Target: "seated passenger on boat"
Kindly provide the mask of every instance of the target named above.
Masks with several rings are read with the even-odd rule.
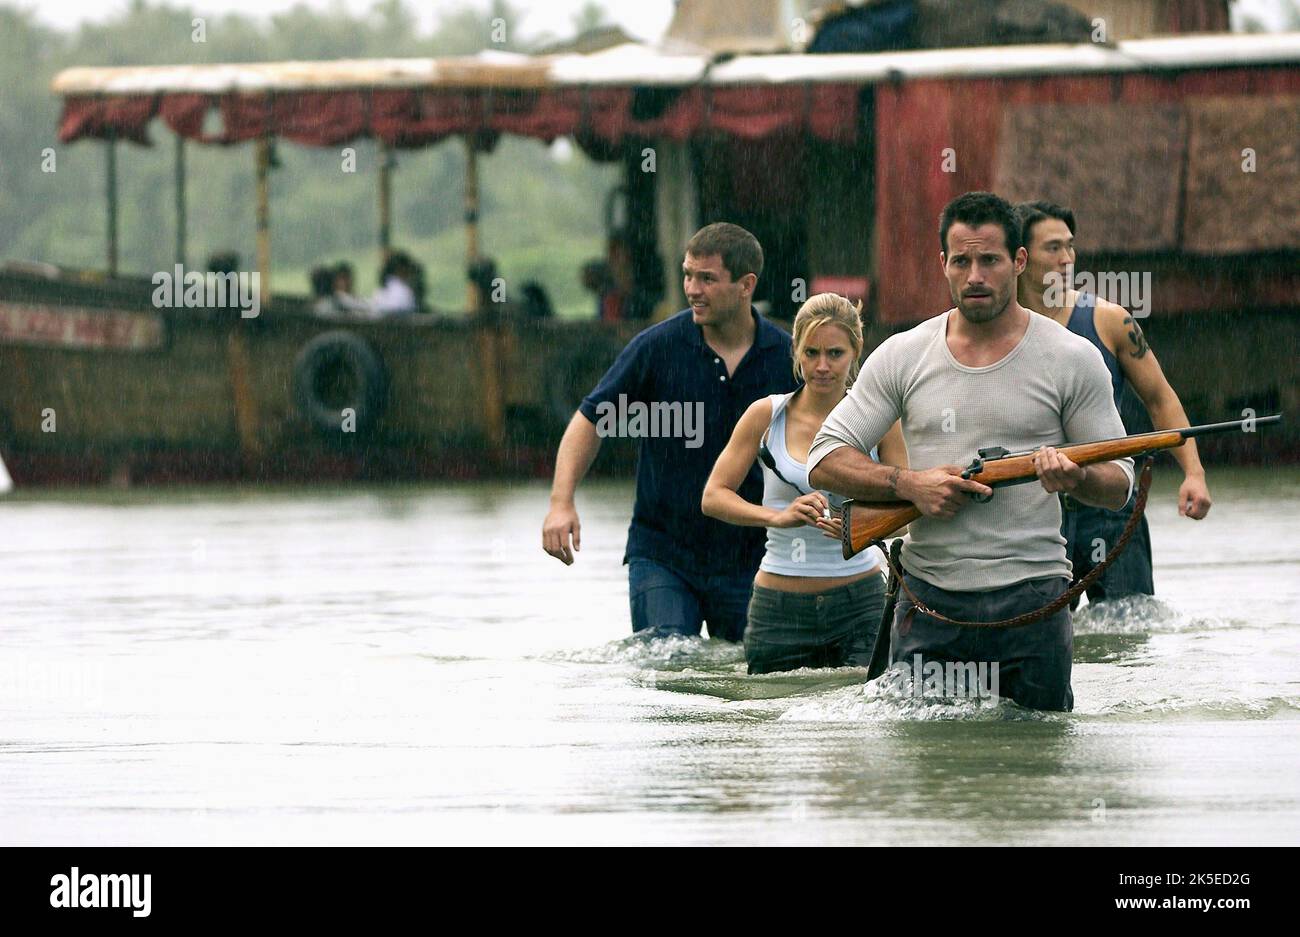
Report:
[[[500,277],[496,261],[490,257],[478,257],[469,264],[466,271],[466,278],[470,288],[471,299],[469,312],[471,316],[498,318],[504,314],[508,295],[504,289],[504,279]]]
[[[354,271],[352,265],[345,261],[341,261],[333,267],[332,297],[336,308],[343,313],[360,316],[368,316],[373,314],[370,304],[356,296],[354,292]]]
[[[371,296],[370,305],[377,316],[402,315],[418,312],[421,308],[423,276],[422,272],[412,258],[404,252],[395,251],[386,259],[380,274],[380,288]]]
[[[334,301],[333,294],[334,272],[327,267],[315,267],[310,272],[309,277],[312,293],[312,310],[315,315],[328,318],[337,314],[337,308]]]
[[[309,274],[313,297],[313,314],[325,318],[354,317],[367,318],[373,317],[374,313],[369,304],[352,295],[353,269],[346,261],[332,266],[315,267]]]
[[[766,551],[754,581],[744,639],[749,673],[763,673],[809,667],[868,666],[885,603],[879,554],[871,549],[845,561],[841,551],[840,497],[810,486],[805,463],[814,438],[826,416],[845,396],[858,370],[863,343],[860,309],[838,294],[825,293],[812,296],[799,310],[793,325],[794,372],[805,384],[793,393],[769,395],[754,402],[741,418],[706,484],[701,505],[705,514],[741,526],[767,527]],[[906,451],[898,425],[894,426],[871,455],[887,463],[907,467]],[[762,505],[751,504],[737,492],[755,459],[762,463],[764,484]]]

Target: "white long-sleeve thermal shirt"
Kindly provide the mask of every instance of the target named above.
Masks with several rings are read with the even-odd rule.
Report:
[[[1001,446],[1011,452],[1101,440],[1126,435],[1111,393],[1110,377],[1100,354],[1090,343],[1043,316],[1031,314],[1026,333],[1013,350],[995,364],[976,368],[959,364],[948,347],[945,333],[952,310],[886,340],[869,356],[851,390],[826,420],[814,441],[807,461],[809,472],[831,451],[846,445],[867,453],[900,418],[912,469],[969,464],[981,448]],[[999,488],[988,503],[970,502],[953,519],[921,518],[913,522],[901,560],[907,572],[949,591],[988,591],[1031,579],[1070,575],[1058,499],[1036,482]],[[1132,459],[1115,460],[1128,477],[1131,493],[1134,473]]]

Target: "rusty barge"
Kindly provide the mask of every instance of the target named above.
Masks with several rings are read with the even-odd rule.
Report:
[[[248,143],[259,183],[257,267],[270,283],[265,171],[271,139],[325,147],[368,136],[397,149],[461,139],[470,154],[494,134],[573,138],[585,151],[624,165],[628,216],[638,218],[633,260],[662,274],[667,311],[680,291],[674,272],[682,245],[697,226],[721,218],[744,224],[760,236],[771,258],[758,292],[777,319],[790,313],[800,294],[830,288],[866,298],[872,342],[947,307],[932,229],[941,205],[960,191],[987,187],[1013,198],[1047,197],[1074,205],[1081,222],[1081,269],[1150,271],[1155,283],[1147,332],[1195,422],[1246,408],[1294,410],[1300,402],[1294,371],[1300,340],[1300,177],[1294,149],[1300,118],[1300,36],[1193,36],[1092,44],[821,55],[743,55],[725,60],[624,45],[588,55],[69,70],[54,83],[64,102],[60,141],[98,141],[109,163],[108,271],[88,273],[13,263],[0,270],[0,453],[17,483],[384,479],[543,474],[571,409],[639,326],[520,319],[481,308],[464,317],[338,322],[318,318],[304,299],[271,292],[254,319],[228,309],[159,309],[149,279],[116,271],[116,208],[110,182],[123,141],[143,141],[155,123],[175,133],[178,165],[177,263],[184,261],[183,158],[185,145]],[[1266,438],[1208,448],[1207,459],[1296,459],[1300,448],[1294,425]],[[349,408],[361,418],[355,432],[338,433],[319,416]],[[469,260],[475,254],[473,158],[466,182]],[[1257,170],[1241,169],[1246,146],[1258,156]],[[654,172],[643,171],[648,148],[658,157]]]

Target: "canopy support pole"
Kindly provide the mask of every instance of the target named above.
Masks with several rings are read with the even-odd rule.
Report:
[[[267,298],[271,295],[270,269],[271,261],[271,251],[269,221],[269,175],[271,159],[271,141],[268,136],[257,139],[256,149],[256,263],[259,274],[261,295]]]
[[[473,282],[467,282],[470,316],[478,325],[477,331],[479,348],[484,435],[498,458],[502,455],[505,438],[505,402],[501,374],[509,369],[503,359],[506,344],[503,340],[501,317],[490,311],[490,297],[483,295]],[[464,197],[466,233],[466,274],[479,258],[478,210],[479,206],[479,180],[477,154],[474,137],[467,134],[464,138],[466,150],[466,171]]]
[[[106,169],[107,233],[107,266],[109,276],[118,275],[118,209],[116,135],[111,134],[105,141]]]
[[[464,138],[466,149],[466,171],[464,197],[466,236],[466,270],[479,258],[479,247],[478,214],[479,208],[479,178],[477,156],[473,138],[467,134]],[[471,283],[468,292],[470,313],[477,313],[481,310],[476,307],[479,299]]]
[[[226,357],[232,396],[234,422],[245,472],[257,472],[262,452],[257,398],[254,393],[254,372],[242,317],[228,318]],[[256,254],[259,293],[264,305],[271,295],[270,277],[269,174],[272,162],[272,142],[269,136],[257,139],[255,146],[256,202],[255,208]]]
[[[185,143],[184,138],[178,134],[175,138],[175,263],[184,267],[186,251],[187,221]]]
[[[391,181],[392,171],[395,167],[395,160],[390,146],[382,141],[379,145],[379,169],[378,186],[379,208],[379,226],[378,237],[381,254],[381,260],[386,261],[391,253],[391,202],[392,196]]]

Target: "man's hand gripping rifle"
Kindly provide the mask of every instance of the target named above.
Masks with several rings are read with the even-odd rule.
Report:
[[[1182,445],[1188,438],[1237,430],[1250,433],[1258,426],[1281,422],[1281,414],[1135,435],[1060,447],[1058,451],[1076,464],[1082,466],[1141,456]],[[909,501],[888,501],[874,502],[849,500],[844,503],[842,536],[843,556],[848,559],[873,543],[882,540],[921,516],[921,512]],[[979,449],[977,457],[960,473],[963,479],[973,479],[993,489],[1035,481],[1038,476],[1034,463],[1035,450],[1012,453],[1001,447]],[[991,497],[970,496],[979,501],[988,501]]]

